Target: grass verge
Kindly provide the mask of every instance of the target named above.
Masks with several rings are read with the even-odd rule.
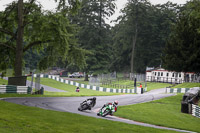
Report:
[[[56,96],[98,96],[115,95],[119,95],[124,93],[115,93],[103,92],[91,90],[90,89],[80,88],[80,92],[75,92],[76,88],[76,86],[71,85],[56,81],[56,80],[45,78],[41,78],[40,81],[41,79],[41,84],[49,86],[55,88],[62,90],[68,91],[66,92],[61,92],[63,93],[57,92],[45,92],[45,95]]]
[[[119,133],[125,132],[124,133],[130,132],[129,133],[135,132],[150,133],[158,133],[163,132],[170,133],[174,131],[163,130],[152,128],[133,125],[117,122],[107,120],[84,116],[81,115],[64,112],[60,112],[48,110],[40,109],[40,108],[24,106],[6,102],[4,101],[0,101],[1,110],[0,111],[0,132],[3,133],[15,132],[16,133],[56,133],[95,133],[108,133],[112,132]]]
[[[200,123],[200,119],[193,116],[189,114],[181,113],[181,103],[182,95],[184,94],[178,94],[178,95],[150,102],[126,106],[122,106],[117,109],[120,110],[114,114],[118,116],[129,119],[146,123],[148,123],[161,126],[170,127],[180,129],[188,130],[198,132],[200,132],[200,128],[199,123]]]
[[[7,85],[8,83],[8,81],[4,79],[0,78],[0,85]]]
[[[148,91],[161,88],[165,88],[171,85],[172,84],[166,83],[157,83],[151,82],[147,82],[147,91]]]
[[[147,82],[147,85],[148,91],[155,89],[164,88],[169,86],[172,84],[166,83],[161,83]],[[125,80],[121,81],[118,81],[114,82],[114,84],[127,85],[133,84],[133,81],[129,80]],[[76,81],[75,79],[74,82],[82,83],[83,84],[87,84],[88,86],[89,82],[88,81],[78,80]],[[42,85],[44,82],[44,85],[47,85],[48,84],[48,80],[46,78],[41,78],[44,79],[45,79],[47,80],[46,81],[44,80],[42,80]],[[112,88],[114,87],[107,85],[105,85],[100,87]],[[145,87],[144,81],[142,84],[143,84],[143,87]],[[127,88],[130,89],[134,89],[132,88]],[[49,84],[50,85],[51,85],[50,81]],[[116,89],[118,89],[117,87]],[[29,79],[30,81],[30,78]]]
[[[200,87],[200,83],[181,83],[183,84],[179,84],[171,88],[189,88],[196,87]]]

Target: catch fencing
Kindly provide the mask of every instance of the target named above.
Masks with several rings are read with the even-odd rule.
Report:
[[[131,89],[124,89],[108,88],[100,87],[96,86],[83,84],[76,82],[68,80],[63,79],[58,76],[52,75],[45,75],[41,74],[40,77],[53,79],[54,80],[67,84],[72,85],[79,87],[93,90],[98,91],[106,92],[117,93],[134,93],[141,94],[143,92],[142,88],[136,87],[138,88],[133,89],[135,88]],[[36,75],[33,76],[36,77]]]
[[[35,81],[35,91],[37,91],[41,89],[40,86],[40,74],[36,74]]]
[[[146,75],[145,74],[131,73],[123,73],[123,77],[117,77],[117,76],[116,72],[113,73],[105,74],[101,74],[95,77],[90,77],[89,84],[91,85],[98,86],[98,87],[102,86],[110,88],[125,89],[130,89],[135,88],[135,85],[138,86],[140,85],[136,84],[135,82],[137,82],[141,83],[145,86],[146,86],[145,79]],[[127,81],[131,81],[126,83],[127,84],[122,84],[122,82],[126,82]]]

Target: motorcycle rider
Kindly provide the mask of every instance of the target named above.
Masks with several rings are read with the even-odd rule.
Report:
[[[111,111],[113,112],[109,115],[113,115],[115,111],[116,113],[117,109],[118,101],[116,100],[112,103],[108,103],[104,104],[102,108],[99,110],[101,110],[105,107],[109,105],[112,105],[114,108],[115,109]],[[99,115],[99,114],[100,113],[96,114]]]
[[[95,106],[96,104],[96,97],[92,97],[94,98],[89,98],[82,102],[82,104],[86,102],[89,106],[88,109],[91,110],[91,108]]]

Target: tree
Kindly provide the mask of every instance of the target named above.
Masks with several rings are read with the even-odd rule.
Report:
[[[78,35],[79,43],[80,43],[82,48],[89,50],[91,53],[86,57],[87,67],[85,67],[84,71],[87,72],[91,71],[104,72],[108,71],[109,62],[110,56],[110,41],[112,40],[110,34],[110,27],[109,25],[105,23],[105,19],[110,16],[114,13],[115,5],[115,0],[108,0],[110,1],[104,0],[96,0],[98,1],[90,0],[82,0],[82,5],[78,13],[78,15],[72,17],[72,19],[73,23],[78,25],[80,28]]]
[[[18,0],[19,3],[13,2],[1,13],[0,18],[1,22],[0,23],[0,51],[6,54],[0,58],[1,62],[1,68],[5,69],[8,65],[12,65],[14,69],[15,76],[21,76],[22,72],[24,53],[31,48],[44,51],[45,55],[39,64],[40,68],[43,69],[47,68],[47,66],[53,65],[58,59],[62,57],[63,61],[66,59],[70,62],[73,62],[83,67],[85,64],[84,54],[85,52],[83,49],[79,48],[77,42],[75,38],[76,30],[72,24],[71,25],[66,15],[74,11],[78,6],[78,0],[70,0],[67,2],[71,5],[65,8],[66,0],[59,0],[59,10],[66,10],[62,12],[53,13],[51,12],[42,12],[40,5],[36,4],[36,0],[30,0],[27,2],[23,2],[23,0]]]
[[[200,1],[198,0],[193,0],[189,2],[188,2],[181,8],[179,16],[177,20],[177,22],[174,26],[173,30],[167,42],[166,46],[164,50],[165,55],[163,57],[164,68],[175,71],[180,72],[194,72],[199,73],[200,71],[200,24]]]
[[[144,73],[146,69],[146,66],[159,66],[161,63],[161,59],[162,49],[165,45],[165,42],[170,32],[170,27],[175,21],[176,15],[177,5],[169,2],[165,4],[161,5],[152,5],[148,1],[144,0],[130,0],[122,11],[123,14],[118,18],[119,24],[115,25],[112,31],[114,44],[113,45],[114,53],[112,65],[112,69],[121,70],[128,72],[133,72]]]

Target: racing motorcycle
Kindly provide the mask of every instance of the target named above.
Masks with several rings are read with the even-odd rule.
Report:
[[[83,101],[80,105],[78,109],[80,111],[87,110],[87,109],[91,110],[90,104],[91,106],[91,101]]]
[[[99,116],[100,116],[104,117],[108,115],[112,115],[114,111],[115,113],[117,109],[117,107],[115,107],[111,104],[110,104],[108,105],[107,105],[101,109],[99,111],[97,114]]]

